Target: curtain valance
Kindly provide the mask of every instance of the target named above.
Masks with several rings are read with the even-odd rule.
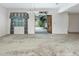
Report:
[[[10,14],[10,18],[12,18],[14,16],[19,16],[23,18],[28,19],[29,17],[28,13],[24,12],[13,12],[11,13]]]

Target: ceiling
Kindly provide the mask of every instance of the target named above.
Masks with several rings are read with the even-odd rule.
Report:
[[[79,13],[79,4],[78,4],[73,7],[68,9],[67,12],[72,13]]]
[[[0,5],[1,5],[6,8],[47,8],[58,9],[63,6],[69,3],[0,3]]]
[[[44,9],[44,10],[55,10],[55,11],[64,12],[65,10],[66,12],[79,12],[79,4],[77,6],[74,6],[74,5],[76,5],[75,3],[0,3],[0,5],[8,9],[14,9],[15,10],[15,9],[27,9],[30,10],[30,9],[35,10],[35,9],[38,10],[38,9],[40,10],[41,9],[43,10]],[[72,7],[73,6],[73,7]],[[66,10],[67,10],[67,11]]]

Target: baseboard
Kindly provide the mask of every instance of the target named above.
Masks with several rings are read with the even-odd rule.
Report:
[[[69,34],[67,33],[51,33],[54,34]]]
[[[79,32],[67,32],[70,34],[79,34]]]
[[[0,37],[3,37],[9,34],[2,34],[4,35],[0,35]]]

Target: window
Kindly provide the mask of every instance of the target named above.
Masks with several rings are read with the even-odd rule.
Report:
[[[19,27],[20,26],[24,26],[24,19],[20,17],[16,16],[18,17],[14,17],[13,22],[14,20],[14,26]]]

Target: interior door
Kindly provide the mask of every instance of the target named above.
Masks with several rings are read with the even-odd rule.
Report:
[[[48,27],[47,29],[48,33],[52,33],[52,15],[47,15],[47,21],[48,25],[47,23]]]

